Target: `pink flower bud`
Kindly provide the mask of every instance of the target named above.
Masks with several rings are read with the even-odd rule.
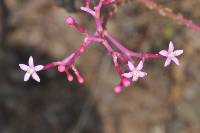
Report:
[[[65,70],[65,72],[67,76],[67,78],[69,82],[73,81],[73,76],[67,71],[69,70]]]
[[[69,82],[73,81],[73,76],[71,74],[67,76],[68,80],[69,81],[71,81]]]
[[[85,48],[83,47],[80,48],[80,53],[83,53],[85,50]]]
[[[74,25],[75,23],[75,21],[73,17],[70,16],[66,18],[65,23],[69,25]]]
[[[122,78],[122,83],[124,87],[126,87],[130,86],[131,82],[126,78]]]
[[[82,78],[80,75],[77,75],[77,79],[80,84],[83,84],[84,82],[83,76]]]
[[[74,65],[71,66],[73,67],[71,67],[75,74],[79,83],[81,84],[84,83],[84,79],[83,78],[78,71]]]
[[[116,85],[114,89],[115,93],[118,94],[121,92],[122,88],[120,84],[118,85]]]
[[[58,71],[60,72],[64,72],[65,70],[65,66],[61,65],[58,66]]]

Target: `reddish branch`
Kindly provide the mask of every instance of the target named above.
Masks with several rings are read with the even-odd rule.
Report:
[[[181,14],[176,14],[169,8],[163,6],[157,3],[152,0],[135,0],[138,2],[150,9],[153,10],[163,16],[165,16],[173,20],[178,24],[186,26],[196,31],[200,32],[200,25],[196,23],[189,19],[184,18]]]

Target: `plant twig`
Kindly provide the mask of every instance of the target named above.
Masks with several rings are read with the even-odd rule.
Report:
[[[178,24],[183,25],[194,30],[198,32],[200,32],[200,25],[196,23],[189,19],[185,18],[180,14],[175,14],[172,10],[172,9],[165,7],[159,4],[152,0],[135,0],[145,6],[151,10],[153,10],[159,14],[165,17],[167,17],[173,20]]]

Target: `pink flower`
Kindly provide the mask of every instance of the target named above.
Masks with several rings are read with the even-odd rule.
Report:
[[[130,70],[130,72],[126,73],[124,73],[121,75],[127,78],[131,78],[132,76],[132,81],[137,81],[139,77],[143,77],[147,75],[147,74],[148,73],[144,72],[141,71],[143,67],[143,63],[141,60],[136,68],[135,68],[133,64],[129,61],[128,62],[128,66]]]
[[[174,46],[172,42],[173,41],[170,41],[168,51],[166,50],[162,50],[158,53],[161,55],[166,57],[167,58],[164,65],[165,67],[169,65],[171,62],[172,61],[176,62],[175,63],[175,64],[180,65],[179,60],[175,57],[180,55],[183,54],[183,50],[175,50],[174,52]]]
[[[26,71],[26,73],[24,77],[24,81],[28,81],[31,75],[32,75],[32,78],[38,82],[40,82],[40,79],[36,72],[39,71],[41,71],[44,67],[45,66],[41,65],[34,66],[34,64],[32,56],[30,56],[29,59],[28,64],[30,65],[28,66],[24,64],[19,64],[20,69],[23,69],[21,70]]]

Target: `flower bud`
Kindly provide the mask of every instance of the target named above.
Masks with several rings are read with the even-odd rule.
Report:
[[[67,76],[67,78],[69,82],[73,81],[73,76],[67,71],[69,70],[65,70],[65,72]]]
[[[65,23],[69,25],[74,25],[75,23],[75,21],[73,17],[70,16],[66,18]]]
[[[131,83],[127,78],[122,78],[122,83],[124,87],[129,87]]]
[[[82,76],[78,75],[77,74],[77,79],[80,84],[83,84],[84,82],[84,80]]]
[[[118,94],[121,92],[122,88],[123,87],[119,84],[120,85],[116,85],[114,89],[115,93]]]
[[[64,72],[65,70],[65,66],[63,65],[59,65],[58,68],[59,73],[60,72]]]

